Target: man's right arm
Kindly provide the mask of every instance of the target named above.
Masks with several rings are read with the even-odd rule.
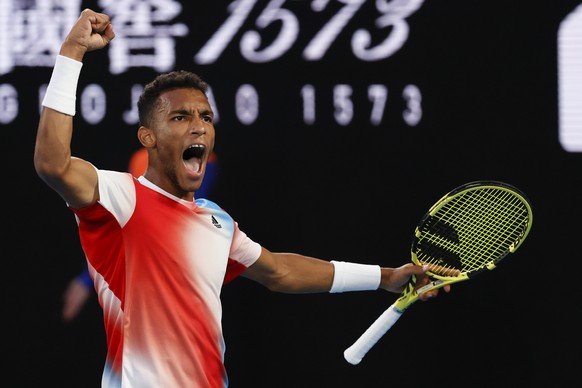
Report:
[[[82,65],[82,60],[86,52],[103,48],[115,37],[108,16],[86,9],[81,14],[62,45],[43,103],[37,134],[34,157],[35,168],[39,176],[65,200],[71,207],[80,208],[95,202],[98,198],[97,173],[91,164],[78,158],[72,157],[70,148],[73,129],[73,117],[75,113],[76,87]]]

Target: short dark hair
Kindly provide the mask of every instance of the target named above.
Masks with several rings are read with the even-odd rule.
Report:
[[[201,77],[194,73],[182,70],[178,70],[171,72],[158,75],[154,80],[145,86],[143,91],[138,100],[138,110],[140,125],[150,127],[152,123],[153,112],[158,102],[159,96],[165,92],[175,89],[190,88],[199,90],[207,95],[208,85]]]

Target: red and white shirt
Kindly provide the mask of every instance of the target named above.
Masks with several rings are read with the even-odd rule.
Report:
[[[224,387],[229,384],[223,362],[225,348],[221,325],[222,311],[220,296],[222,285],[237,276],[257,260],[261,252],[261,246],[250,239],[227,213],[214,203],[204,199],[188,202],[169,194],[142,177],[136,180],[128,173],[98,170],[100,201],[86,208],[73,209],[78,223],[81,242],[103,311],[108,350],[102,382],[103,387]]]

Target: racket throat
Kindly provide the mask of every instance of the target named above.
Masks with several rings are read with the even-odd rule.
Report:
[[[437,279],[438,280],[434,280],[427,284],[423,286],[416,290],[416,293],[419,294],[430,291],[441,286],[444,282],[443,280]]]

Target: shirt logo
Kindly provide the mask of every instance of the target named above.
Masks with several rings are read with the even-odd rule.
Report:
[[[222,228],[222,225],[218,222],[214,216],[211,216],[212,223],[215,227],[219,229]]]

